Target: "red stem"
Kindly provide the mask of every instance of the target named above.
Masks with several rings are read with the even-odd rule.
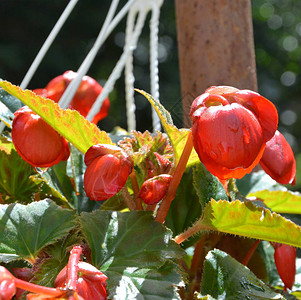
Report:
[[[79,269],[78,265],[82,251],[82,247],[80,246],[74,246],[70,252],[69,261],[68,260],[67,271],[67,276],[66,287],[70,289],[70,290],[77,291],[78,270]]]
[[[247,266],[250,260],[258,246],[260,242],[260,240],[256,240],[253,244],[251,248],[249,250],[242,263],[243,265]]]
[[[164,198],[163,199],[158,211],[156,218],[156,222],[157,221],[161,223],[164,223],[166,217],[170,206],[175,197],[177,189],[182,177],[186,167],[186,165],[190,156],[191,152],[193,148],[192,135],[191,131],[190,131],[187,138],[185,146],[172,178],[167,192]]]
[[[51,288],[42,286],[27,282],[17,278],[14,279],[14,280],[16,287],[33,293],[47,295],[47,296],[58,297],[63,295],[67,292],[66,291],[61,289],[62,288]]]
[[[139,187],[135,173],[134,169],[130,175],[130,178],[134,194],[134,198],[137,210],[143,210],[142,201],[141,203],[141,198],[138,197],[139,191]]]
[[[201,258],[203,251],[202,251],[204,247],[206,236],[207,235],[203,235],[200,241],[197,242],[195,246],[193,257],[191,263],[190,271],[190,275],[192,278],[196,274],[199,267]]]

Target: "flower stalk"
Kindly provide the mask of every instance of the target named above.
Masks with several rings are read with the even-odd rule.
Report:
[[[177,189],[182,177],[184,172],[193,147],[192,136],[191,131],[190,131],[187,138],[185,146],[179,161],[177,165],[166,194],[163,199],[158,211],[156,218],[156,222],[157,221],[161,223],[164,223],[166,217],[170,206],[175,197]]]

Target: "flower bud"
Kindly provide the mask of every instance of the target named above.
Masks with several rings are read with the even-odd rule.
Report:
[[[292,289],[295,280],[296,268],[296,248],[290,245],[282,244],[278,243],[274,243],[273,245],[275,249],[274,255],[275,263],[278,273],[285,286],[285,291],[287,288]]]
[[[12,126],[12,140],[17,151],[22,158],[33,166],[36,167],[50,167],[58,163],[62,160],[67,160],[69,156],[70,152],[68,144],[66,140],[40,117],[27,107],[23,107],[16,111]]]
[[[143,201],[145,203],[149,205],[155,204],[157,203],[163,198],[166,193],[170,183],[172,176],[167,174],[162,174],[157,176],[156,176],[145,181],[142,185],[138,195]]]
[[[5,268],[6,267],[0,266],[0,299],[3,300],[8,300],[12,299],[16,292],[16,288],[14,280],[14,276]]]
[[[277,130],[273,138],[267,142],[263,155],[260,161],[260,165],[265,171],[269,175],[280,184],[295,184],[296,167],[296,163],[293,152],[290,146],[282,134]]]
[[[119,192],[126,182],[128,177],[132,171],[133,163],[131,159],[124,150],[117,146],[98,144],[89,148],[85,155],[85,162],[87,166],[84,177],[84,187],[87,195],[91,200],[102,201],[110,198]]]

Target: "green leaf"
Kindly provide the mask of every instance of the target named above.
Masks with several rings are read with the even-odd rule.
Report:
[[[91,213],[82,213],[80,217],[83,232],[91,249],[92,259],[93,265],[102,270],[109,278],[107,282],[111,298],[118,299],[153,299],[155,292],[158,296],[157,299],[177,299],[176,292],[173,286],[180,283],[180,278],[173,260],[181,257],[185,254],[181,249],[172,239],[171,232],[154,220],[150,212],[134,211],[125,213],[104,211],[95,211]]]
[[[0,205],[0,261],[6,263],[13,260],[24,259],[32,262],[37,256],[40,250],[46,246],[65,236],[68,232],[76,226],[76,216],[74,211],[64,209],[56,205],[52,201],[46,200],[32,203],[28,205],[15,204],[5,205]]]
[[[42,189],[46,190],[46,196],[49,197],[48,193],[49,193],[55,198],[59,199],[63,203],[68,206],[68,207],[73,208],[72,202],[73,204],[72,198],[73,197],[69,198],[65,195],[63,190],[69,190],[70,188],[71,183],[69,181],[67,186],[66,183],[66,177],[64,176],[65,185],[63,186],[58,179],[57,176],[52,168],[49,168],[46,172],[42,173],[44,172],[39,173],[40,176],[35,177],[34,176],[33,181],[38,184],[44,184]]]
[[[169,113],[158,100],[155,99],[149,94],[144,91],[136,89],[136,91],[140,93],[145,96],[156,111],[164,128],[164,129],[168,136],[174,150],[174,154],[176,163],[177,164],[185,146],[188,135],[191,131],[188,129],[179,129],[173,125],[173,122],[170,114]],[[190,167],[199,161],[198,155],[193,148],[190,157],[187,164],[187,167]]]
[[[267,174],[263,171],[257,171],[259,172],[254,172],[246,175],[241,179],[240,180],[236,180],[236,184],[241,194],[245,196],[251,193],[252,193],[263,190],[268,190],[272,191],[279,190],[287,190],[286,188],[278,183],[274,180]]]
[[[279,294],[277,294],[273,291],[253,274],[249,269],[238,262],[226,253],[216,249],[208,253],[204,262],[204,269],[202,278],[201,291],[202,295],[208,295],[208,294],[217,299],[235,299],[239,300],[243,299],[256,300],[263,299],[261,300],[270,299],[286,299]]]
[[[79,237],[73,230],[71,233],[54,243],[44,248],[42,253],[39,258],[36,262],[34,267],[35,269],[34,276],[31,282],[44,286],[52,287],[54,286],[54,282],[59,272],[67,265],[69,257],[69,253],[68,249],[70,249],[76,244],[81,244]]]
[[[70,157],[67,162],[67,173],[70,179],[73,183],[74,192],[76,193],[75,206],[79,214],[83,211],[89,212],[99,208],[102,202],[90,200],[87,196],[84,189],[84,175],[86,168],[84,161],[84,155],[77,149],[70,144]]]
[[[6,124],[6,126],[7,126],[11,128],[13,117],[14,119],[14,112],[18,109],[22,107],[23,105],[19,100],[8,93],[4,90],[0,88],[0,120]]]
[[[199,200],[203,208],[211,199],[220,200],[228,200],[227,193],[218,178],[211,174],[205,167],[202,163],[198,163],[193,169],[193,185],[197,193]]]
[[[274,211],[280,213],[301,214],[301,194],[296,192],[286,191],[276,191],[262,190],[264,191],[260,191],[253,193],[251,193],[247,195],[248,198],[252,197],[256,197],[258,200],[262,200],[263,201],[265,205]]]
[[[217,201],[213,200],[208,203],[205,209],[203,218],[198,221],[198,225],[204,226],[204,228],[247,237],[292,245],[297,247],[301,247],[301,227],[281,216],[266,209],[258,207],[253,204],[249,201],[242,202],[238,200],[237,201],[229,202],[223,200]]]
[[[24,203],[28,203],[32,201],[35,193],[39,191],[40,185],[34,182],[34,178],[37,176],[32,166],[23,160],[16,151],[12,143],[4,138],[0,138],[0,166],[1,164],[0,173],[0,193],[4,203],[12,203],[16,201]]]
[[[191,187],[192,179],[192,170],[187,170],[183,175],[179,186],[177,190],[175,199],[172,202],[165,222],[166,226],[172,230],[174,235],[175,236],[181,233],[193,224],[199,219],[202,214],[203,209],[198,199],[195,189]],[[182,246],[185,248],[195,244],[196,241],[200,239],[200,235],[196,235],[191,238],[183,243]]]
[[[108,144],[112,144],[111,140],[106,132],[99,130],[96,125],[88,121],[75,110],[64,110],[60,108],[58,104],[51,100],[37,95],[29,90],[23,90],[17,86],[13,85],[9,82],[0,80],[0,86],[9,93],[19,99],[47,122],[51,126],[71,143],[83,153],[84,153],[93,145],[101,143]]]

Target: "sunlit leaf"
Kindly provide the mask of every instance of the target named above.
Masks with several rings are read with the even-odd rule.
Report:
[[[254,197],[258,199],[263,201],[265,205],[274,211],[280,213],[282,213],[301,214],[301,194],[296,192],[286,191],[276,191],[262,190],[264,191],[260,191],[253,193],[248,194],[247,197]]]
[[[160,102],[155,99],[149,94],[141,90],[135,89],[140,93],[146,97],[156,111],[164,128],[164,129],[167,134],[174,149],[175,161],[178,162],[181,155],[185,146],[188,135],[190,131],[189,129],[179,129],[174,125],[171,117],[169,113],[163,106]],[[198,155],[193,148],[187,164],[187,168],[193,165],[199,161]]]
[[[222,200],[218,201],[213,200],[208,203],[205,209],[204,218],[197,221],[209,229],[232,234],[244,236],[252,238],[293,245],[297,247],[301,247],[301,227],[281,216],[279,214],[273,213],[268,209],[261,208],[256,206],[249,201],[243,202],[238,200],[236,201],[230,202]]]
[[[33,261],[37,256],[40,250],[46,246],[65,236],[68,232],[76,226],[76,216],[74,211],[64,209],[56,205],[51,200],[41,200],[43,201],[36,202],[26,205],[16,204],[4,205],[0,205],[0,262],[4,262],[6,263],[14,260],[23,259]]]
[[[110,297],[116,299],[150,299],[156,295],[156,299],[178,299],[174,285],[179,283],[181,279],[177,271],[177,267],[174,262],[174,259],[182,257],[184,253],[178,245],[173,241],[171,232],[162,225],[155,221],[149,212],[135,211],[125,213],[105,211],[95,211],[91,213],[82,213],[80,217],[83,232],[91,249],[93,265],[102,270],[108,277],[107,283],[110,293]]]
[[[24,90],[6,81],[0,81],[0,86],[9,93],[17,98],[39,115],[58,132],[83,153],[87,151],[90,146],[100,143],[112,144],[111,140],[106,132],[99,130],[96,125],[88,121],[75,110],[63,110],[53,101],[37,95],[29,90]]]
[[[202,295],[208,295],[208,294],[217,299],[231,299],[236,300],[247,299],[252,300],[281,299],[285,299],[282,295],[278,294],[273,291],[253,274],[249,269],[238,262],[225,252],[215,249],[208,253],[204,262],[204,269],[202,278],[201,291]],[[196,299],[202,299],[201,297]]]

